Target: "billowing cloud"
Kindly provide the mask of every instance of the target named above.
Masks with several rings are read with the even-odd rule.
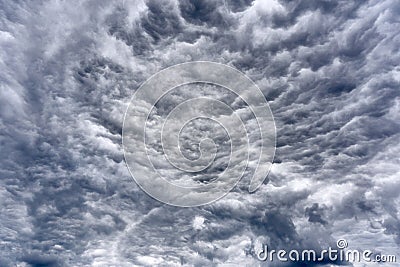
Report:
[[[377,253],[397,254],[400,244],[399,192],[400,188],[400,68],[399,2],[394,0],[372,1],[148,1],[10,1],[0,4],[0,152],[0,266],[136,266],[169,265],[206,266],[222,264],[254,265],[259,263],[254,251],[257,244],[265,242],[274,248],[324,248],[335,243],[338,238],[345,238],[351,248],[370,249]],[[228,64],[247,74],[260,87],[270,104],[277,128],[277,151],[269,181],[253,194],[247,192],[248,174],[227,197],[207,206],[183,209],[164,205],[146,195],[132,180],[124,162],[121,140],[123,116],[132,94],[151,75],[168,66],[193,60],[206,60]],[[175,93],[160,102],[159,110],[165,111],[168,106],[194,94]],[[240,103],[225,92],[214,90],[215,96],[241,108]],[[188,125],[187,139],[199,125]],[[225,155],[223,148],[219,156],[222,166]],[[211,131],[212,125],[206,124],[203,131]],[[254,118],[248,117],[247,123],[252,127]]]

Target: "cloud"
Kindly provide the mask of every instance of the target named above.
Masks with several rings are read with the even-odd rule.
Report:
[[[351,248],[360,247],[396,255],[399,245],[399,114],[399,24],[398,19],[399,3],[393,0],[375,1],[228,1],[162,1],[120,1],[105,3],[90,1],[47,2],[25,1],[3,3],[0,8],[0,139],[1,148],[0,173],[0,240],[0,265],[110,265],[131,266],[163,263],[169,265],[258,264],[253,249],[257,242],[269,242],[272,247],[299,248],[325,247],[340,238],[346,238]],[[192,60],[206,60],[224,63],[238,68],[256,82],[270,103],[277,127],[277,153],[268,183],[251,195],[247,191],[249,171],[235,189],[221,200],[201,208],[183,209],[166,206],[149,197],[134,183],[125,166],[121,142],[123,115],[133,93],[151,75],[165,67]],[[166,111],[170,104],[197,94],[189,90],[187,95],[177,92],[161,101],[157,111]],[[210,90],[210,94],[241,109],[243,104],[224,91]],[[254,129],[254,120],[242,108],[242,115],[250,129]],[[226,155],[224,149],[219,155],[216,170]],[[196,132],[195,124],[188,127],[187,137]],[[204,129],[213,130],[209,123]]]

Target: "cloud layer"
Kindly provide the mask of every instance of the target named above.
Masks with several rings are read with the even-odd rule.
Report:
[[[351,248],[370,249],[377,253],[397,254],[400,246],[400,161],[400,68],[399,2],[394,0],[372,1],[193,1],[163,1],[11,1],[0,3],[0,141],[1,147],[0,174],[0,265],[94,266],[177,265],[211,266],[220,264],[251,265],[259,263],[253,252],[259,242],[269,243],[273,248],[323,248],[341,238],[346,238]],[[123,115],[133,93],[149,76],[168,66],[194,60],[214,61],[234,66],[255,81],[270,103],[277,127],[277,151],[269,182],[252,195],[248,193],[246,179],[224,198],[205,207],[185,209],[166,206],[150,198],[133,182],[124,163],[121,139]]]

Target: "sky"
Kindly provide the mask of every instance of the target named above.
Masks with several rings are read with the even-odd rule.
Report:
[[[276,249],[320,249],[335,245],[338,239],[346,239],[351,249],[370,249],[376,254],[396,254],[399,261],[400,233],[400,50],[400,2],[396,0],[368,1],[203,0],[199,1],[152,0],[144,1],[12,1],[0,0],[0,266],[255,266],[301,266],[277,262],[259,262],[255,249],[260,243]],[[276,153],[269,176],[257,191],[249,194],[246,175],[232,191],[220,200],[200,207],[182,208],[166,205],[147,195],[132,179],[125,162],[122,143],[122,126],[125,112],[133,94],[150,76],[168,67],[190,61],[208,61],[226,64],[246,74],[259,87],[270,106],[276,124]],[[205,92],[227,102],[242,106],[222,88],[187,86],[160,101],[151,119],[157,121],[158,111],[163,114],[179,101]],[[222,144],[216,165],[194,182],[210,181],[225,163],[225,132],[219,131],[216,142]],[[215,125],[200,120],[188,126],[184,138],[209,133]],[[160,169],[176,179],[182,178],[161,164]],[[253,119],[250,115],[246,121],[251,129]],[[197,157],[195,147],[187,156]],[[301,262],[302,266],[313,266],[312,262]],[[340,264],[326,261],[320,264]]]

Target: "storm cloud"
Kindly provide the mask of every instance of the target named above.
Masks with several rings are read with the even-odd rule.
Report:
[[[182,1],[0,1],[0,8],[0,241],[0,266],[175,266],[254,265],[260,263],[254,251],[259,243],[267,243],[273,248],[321,249],[335,244],[337,239],[345,238],[351,248],[370,249],[376,253],[397,254],[400,246],[400,67],[400,3],[395,0],[371,1],[246,1]],[[251,195],[247,192],[248,180],[246,175],[233,191],[220,200],[198,208],[176,208],[161,203],[146,195],[133,181],[124,161],[121,139],[124,112],[135,90],[151,75],[169,66],[195,60],[214,61],[232,66],[249,76],[260,88],[271,106],[277,129],[277,148],[273,166],[267,182]],[[162,111],[180,99],[191,96],[177,93],[158,107]],[[218,98],[233,101],[232,97],[216,90]]]

